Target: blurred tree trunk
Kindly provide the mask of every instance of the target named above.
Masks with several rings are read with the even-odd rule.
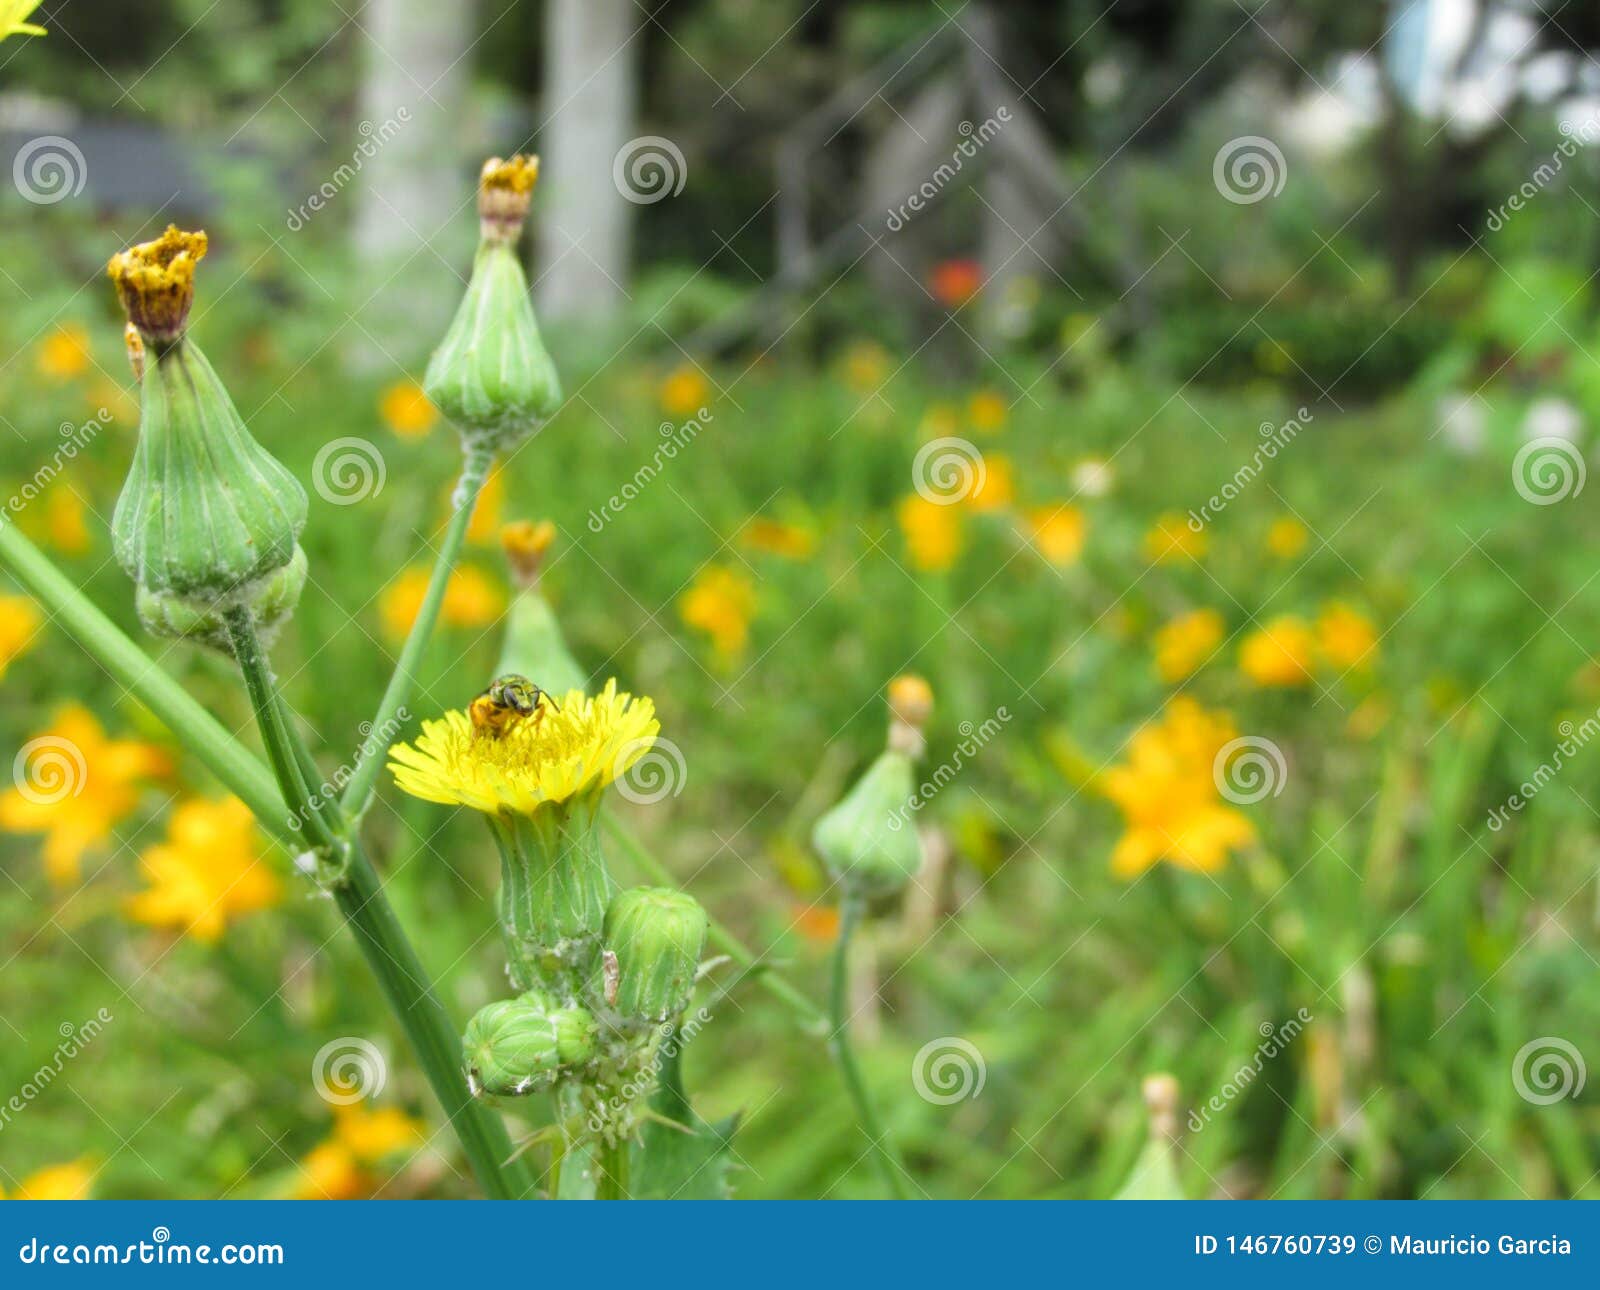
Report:
[[[457,298],[476,225],[471,211],[470,160],[461,152],[469,63],[466,55],[475,26],[472,0],[445,5],[429,0],[366,0],[361,23],[365,33],[358,133],[350,142],[351,165],[359,163],[354,226],[355,250],[373,294],[362,306],[357,319],[377,348],[402,367],[409,367],[438,340]]]
[[[615,160],[634,136],[637,98],[637,20],[641,11],[633,0],[547,0],[545,122],[541,137],[540,263],[535,285],[543,315],[601,325],[615,318],[626,300],[632,209],[612,177]]]

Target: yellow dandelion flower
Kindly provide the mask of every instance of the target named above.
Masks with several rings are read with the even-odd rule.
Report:
[[[170,816],[166,841],[144,849],[139,862],[148,887],[128,898],[124,907],[129,918],[150,926],[183,932],[205,943],[218,942],[232,918],[275,906],[282,897],[278,879],[259,860],[260,842],[250,810],[236,798],[215,801],[196,799],[180,803]]]
[[[23,596],[0,595],[0,678],[3,678],[11,663],[24,654],[32,647],[42,623],[42,616],[32,600]]]
[[[1008,508],[1015,499],[1015,478],[1013,464],[1009,456],[1001,453],[985,453],[982,459],[983,467],[976,475],[973,489],[965,498],[965,503],[978,513],[990,513]]]
[[[1120,808],[1126,828],[1114,849],[1111,864],[1116,876],[1132,879],[1162,859],[1183,868],[1209,874],[1222,868],[1231,852],[1254,841],[1256,831],[1248,819],[1221,800],[1215,773],[1216,757],[1237,732],[1225,713],[1209,711],[1184,696],[1168,702],[1160,719],[1147,724],[1131,738],[1126,762],[1099,775],[1099,790]]]
[[[406,379],[394,383],[385,388],[379,398],[379,412],[382,419],[395,434],[406,439],[419,438],[429,433],[438,421],[439,414],[419,383]]]
[[[993,390],[985,389],[975,393],[968,402],[968,420],[974,430],[986,434],[998,433],[1005,428],[1009,413],[1009,406],[1003,396]]]
[[[658,397],[662,410],[670,416],[683,418],[695,416],[706,404],[709,391],[709,383],[703,374],[689,363],[678,367],[663,380],[658,391]]]
[[[1240,646],[1239,661],[1241,669],[1252,682],[1263,687],[1292,687],[1306,684],[1310,679],[1316,638],[1310,627],[1300,618],[1292,615],[1283,615],[1272,619],[1244,639]]]
[[[1161,514],[1145,535],[1144,543],[1146,554],[1151,561],[1158,564],[1172,563],[1185,559],[1199,561],[1208,550],[1208,538],[1202,529],[1196,530],[1184,515],[1170,510]]]
[[[426,1139],[426,1125],[397,1107],[387,1106],[369,1110],[361,1103],[335,1107],[335,1125],[333,1139],[349,1151],[356,1159],[366,1163],[375,1163],[390,1155],[403,1150],[416,1150]]]
[[[1300,521],[1292,517],[1281,517],[1272,523],[1267,533],[1266,544],[1268,551],[1278,559],[1291,559],[1305,550],[1309,537],[1308,530]]]
[[[389,766],[401,790],[424,800],[464,806],[489,814],[532,815],[539,807],[599,792],[623,774],[652,747],[659,729],[652,700],[619,692],[613,678],[596,697],[573,689],[553,707],[542,706],[538,720],[524,720],[497,734],[476,730],[466,710],[450,710],[441,719],[425,721],[416,742],[397,744],[390,750]]]
[[[496,620],[504,608],[505,598],[499,587],[480,570],[472,566],[462,566],[451,573],[441,607],[440,620],[444,625],[470,628],[487,626]],[[429,570],[413,566],[403,571],[386,587],[379,600],[379,613],[386,633],[393,639],[404,639],[420,611],[430,577]]]
[[[962,523],[959,507],[932,502],[917,494],[909,494],[897,505],[897,519],[905,540],[911,563],[920,571],[934,573],[947,571],[954,565],[963,548]]]
[[[748,642],[749,626],[754,614],[756,601],[754,585],[745,574],[725,566],[711,565],[701,571],[679,602],[680,615],[686,625],[708,635],[716,652],[726,660],[739,654]]]
[[[1317,648],[1324,659],[1341,671],[1368,665],[1375,656],[1378,644],[1378,632],[1369,618],[1342,602],[1330,601],[1324,605],[1316,621]]]
[[[87,328],[77,322],[58,326],[40,342],[36,352],[36,368],[42,376],[57,382],[64,382],[80,376],[89,369],[91,362],[90,342]]]
[[[137,807],[143,781],[171,773],[171,760],[163,750],[144,742],[108,739],[101,725],[87,709],[73,704],[62,710],[48,729],[31,739],[18,759],[21,764],[17,785],[0,795],[0,829],[17,833],[45,833],[42,854],[49,879],[59,887],[78,881],[82,857],[90,848],[108,841],[115,826]]]
[[[335,1139],[315,1146],[298,1164],[298,1174],[289,1193],[290,1198],[304,1200],[332,1200],[353,1199],[370,1195],[377,1181],[359,1163],[349,1148]]]
[[[1031,508],[1025,517],[1032,541],[1043,557],[1051,564],[1064,568],[1075,564],[1081,556],[1087,531],[1087,519],[1081,509],[1068,503]]]
[[[12,1199],[23,1200],[88,1200],[97,1167],[90,1158],[81,1158],[75,1161],[49,1166],[36,1171],[24,1178]]]
[[[750,548],[794,560],[805,560],[813,554],[817,543],[816,533],[810,527],[761,517],[752,517],[739,533],[742,544]]]
[[[1155,634],[1153,643],[1156,669],[1162,680],[1173,685],[1186,678],[1210,658],[1222,641],[1224,633],[1224,620],[1216,609],[1201,608],[1179,616],[1161,627]]]

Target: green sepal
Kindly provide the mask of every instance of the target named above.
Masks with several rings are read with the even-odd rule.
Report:
[[[431,358],[423,381],[426,394],[469,442],[493,451],[503,451],[530,435],[554,412],[561,400],[560,380],[540,337],[525,275],[512,243],[495,240],[480,244],[467,291],[445,336]]]
[[[182,337],[155,358],[143,376],[140,434],[133,462],[112,519],[113,551],[120,565],[139,587],[158,595],[167,593],[207,601],[250,596],[253,584],[291,562],[307,515],[307,497],[299,482],[252,438],[214,370],[196,345]]]
[[[811,842],[833,877],[846,888],[868,897],[890,894],[903,887],[917,873],[922,861],[921,845],[909,811],[915,795],[912,762],[905,753],[891,749],[881,754],[843,799],[817,822]]]
[[[154,636],[186,639],[232,654],[232,648],[220,605],[215,600],[186,598],[175,593],[158,593],[141,586],[136,589],[136,608],[142,625]],[[247,603],[254,613],[256,627],[264,642],[270,644],[276,633],[292,614],[300,598],[307,576],[307,561],[303,549],[297,545],[291,561],[253,584]]]
[[[659,1022],[681,1011],[689,1001],[707,935],[708,917],[703,907],[689,894],[666,887],[636,887],[617,892],[606,913],[603,940],[605,950],[615,956],[614,997],[609,998],[610,1005],[622,1016]]]

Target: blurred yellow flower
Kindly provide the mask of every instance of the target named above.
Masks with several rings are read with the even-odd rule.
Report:
[[[42,623],[41,614],[31,599],[24,596],[0,595],[0,678],[4,677],[11,663],[24,654],[32,647]]]
[[[973,429],[981,433],[994,434],[1004,429],[1008,419],[1009,405],[997,391],[986,389],[973,394],[968,405],[968,419]]]
[[[461,566],[450,574],[441,608],[440,621],[443,625],[469,628],[487,626],[496,620],[504,608],[505,598],[502,590],[475,566]],[[423,602],[430,576],[427,568],[413,567],[403,571],[385,589],[380,598],[379,611],[385,632],[393,639],[403,639],[411,629]]]
[[[948,403],[939,402],[929,406],[920,420],[918,430],[919,436],[925,440],[955,436],[959,429],[959,420],[956,410]]]
[[[16,756],[16,785],[0,796],[0,829],[15,833],[45,833],[42,854],[49,879],[59,887],[78,880],[82,857],[88,849],[109,839],[115,825],[136,808],[142,781],[171,773],[171,760],[162,749],[144,742],[108,739],[94,715],[77,704],[61,709],[52,725],[28,742]]]
[[[1127,762],[1099,775],[1099,790],[1121,809],[1126,827],[1112,854],[1112,873],[1130,880],[1163,859],[1177,866],[1207,874],[1222,868],[1230,852],[1255,840],[1255,830],[1247,818],[1220,799],[1215,761],[1222,749],[1237,733],[1227,714],[1207,711],[1188,697],[1179,697],[1169,700],[1160,719],[1146,724],[1130,739]]]
[[[707,380],[699,370],[690,364],[685,364],[678,367],[665,378],[659,387],[658,396],[662,410],[673,417],[693,417],[706,405],[709,388]]]
[[[476,502],[467,530],[466,540],[473,543],[488,543],[497,541],[501,527],[505,490],[504,465],[495,467],[488,476]]]
[[[962,523],[958,507],[932,502],[914,493],[903,497],[897,507],[897,518],[905,540],[911,562],[918,570],[925,572],[943,572],[952,568],[962,549]]]
[[[722,565],[711,565],[701,570],[679,603],[680,616],[686,625],[709,636],[716,653],[726,661],[743,651],[748,639],[750,622],[754,614],[756,601],[754,584],[744,573]]]
[[[336,1140],[328,1140],[314,1147],[298,1164],[299,1174],[289,1193],[291,1198],[302,1200],[345,1200],[370,1195],[377,1181],[362,1167],[348,1148]]]
[[[438,421],[439,413],[427,396],[420,384],[407,378],[392,384],[382,392],[379,402],[380,416],[393,432],[403,438],[412,439],[426,435]]]
[[[1153,639],[1156,670],[1163,681],[1173,685],[1186,678],[1210,658],[1223,639],[1224,623],[1221,613],[1211,608],[1201,608],[1179,616],[1159,628]]]
[[[49,539],[52,545],[65,554],[73,555],[82,554],[90,548],[91,540],[85,517],[85,507],[80,497],[71,487],[63,484],[49,490],[46,497],[45,516]]]
[[[1294,517],[1281,517],[1273,522],[1267,533],[1266,544],[1270,554],[1281,559],[1290,559],[1301,553],[1307,545],[1309,534],[1304,525]]]
[[[1081,509],[1066,502],[1030,508],[1026,517],[1032,540],[1042,556],[1050,563],[1058,567],[1067,567],[1077,562],[1083,550],[1088,522]]]
[[[1197,561],[1205,555],[1209,542],[1204,531],[1193,528],[1183,514],[1170,510],[1161,514],[1145,535],[1144,543],[1147,557],[1157,564],[1170,563],[1186,558]]]
[[[1330,601],[1324,604],[1316,622],[1317,645],[1323,658],[1342,671],[1364,666],[1373,660],[1378,644],[1378,633],[1372,621],[1358,611],[1339,601]]]
[[[794,560],[805,560],[813,554],[817,541],[816,533],[807,526],[779,521],[763,517],[752,517],[741,530],[741,542],[747,547]]]
[[[66,381],[81,375],[88,370],[91,360],[90,344],[87,329],[77,322],[58,326],[40,342],[36,354],[36,366],[40,374],[55,381]]]
[[[452,709],[436,720],[425,720],[415,743],[398,743],[391,749],[389,767],[399,788],[426,801],[465,806],[487,814],[512,813],[531,816],[540,806],[599,791],[621,776],[652,747],[659,729],[651,699],[619,692],[614,678],[594,697],[573,689],[560,698],[556,707],[544,709],[539,721],[522,721],[499,734],[486,736],[478,731],[466,710]]]
[[[1010,457],[1001,453],[987,453],[982,455],[982,468],[975,476],[973,489],[965,498],[965,504],[980,513],[991,513],[1009,507],[1015,498],[1014,468]]]
[[[8,1199],[19,1200],[40,1200],[51,1201],[88,1199],[97,1168],[89,1158],[46,1167],[34,1172],[23,1179],[15,1193]]]
[[[139,864],[148,886],[125,901],[125,913],[134,921],[187,934],[205,943],[216,943],[226,930],[229,919],[275,906],[281,899],[281,887],[275,875],[259,860],[260,840],[250,810],[236,798],[217,800],[191,799],[178,804],[169,817],[166,841],[144,849]]]
[[[1239,661],[1241,669],[1250,680],[1262,687],[1288,687],[1306,684],[1310,678],[1316,638],[1310,627],[1298,616],[1284,615],[1272,619],[1245,637],[1240,646]]]
[[[341,1144],[357,1159],[369,1163],[375,1163],[398,1151],[418,1148],[426,1139],[426,1125],[397,1107],[387,1106],[369,1110],[363,1103],[336,1106],[333,1140]]]
[[[889,369],[889,356],[883,346],[874,341],[864,340],[851,345],[844,356],[844,371],[846,382],[858,392],[869,393],[878,390],[886,379]]]

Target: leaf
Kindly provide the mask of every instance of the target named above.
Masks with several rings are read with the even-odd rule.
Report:
[[[651,1115],[633,1152],[631,1193],[637,1199],[728,1199],[731,1193],[731,1144],[738,1125],[737,1113],[714,1125],[701,1119],[692,1111],[683,1088],[680,1045],[664,1061],[659,1088],[651,1101]]]

